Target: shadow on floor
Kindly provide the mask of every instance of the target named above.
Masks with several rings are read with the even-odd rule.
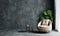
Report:
[[[25,31],[17,31],[20,32],[27,32]]]
[[[44,34],[50,33],[48,32],[42,32],[36,31],[32,31],[32,33]]]
[[[33,31],[17,31],[19,32],[23,32],[21,33],[26,32],[33,33],[42,34],[46,34],[50,32],[45,32]]]

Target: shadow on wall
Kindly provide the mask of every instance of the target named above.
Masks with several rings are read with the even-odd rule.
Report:
[[[47,0],[3,0],[5,1],[2,0],[2,3],[1,0],[0,1],[0,5],[2,6],[0,6],[2,11],[1,11],[3,15],[2,16],[0,19],[1,21],[0,24],[1,22],[4,24],[1,24],[5,29],[25,29],[27,24],[32,25],[30,26],[35,26],[32,28],[36,29],[36,24],[39,22],[37,22],[39,18],[38,14],[39,16],[39,12],[40,13],[47,9],[52,9],[50,3],[47,3],[51,1]],[[4,20],[1,20],[2,18]],[[4,2],[5,2],[5,3],[4,4]],[[2,7],[3,7],[3,8],[2,9]],[[3,22],[4,22],[5,23],[3,23]]]

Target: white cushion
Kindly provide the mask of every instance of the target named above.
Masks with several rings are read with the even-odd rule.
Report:
[[[49,19],[48,21],[48,19],[44,19],[42,25],[47,25],[48,26]]]

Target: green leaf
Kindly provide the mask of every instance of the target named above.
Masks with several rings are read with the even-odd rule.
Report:
[[[52,10],[48,10],[47,12],[49,16],[52,16]]]
[[[49,16],[47,15],[44,17],[47,19],[49,19]]]
[[[53,18],[52,14],[53,14],[52,10],[49,10],[45,11],[40,14],[40,18],[41,20],[46,19],[50,19],[53,23]]]
[[[47,15],[48,15],[46,11],[42,14]]]

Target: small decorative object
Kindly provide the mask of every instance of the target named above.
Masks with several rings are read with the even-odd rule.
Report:
[[[40,32],[48,32],[52,30],[53,16],[52,13],[53,13],[52,10],[46,10],[48,11],[44,11],[41,15],[40,13],[41,17],[40,15],[40,22],[39,22],[37,27]]]
[[[31,25],[27,24],[26,27],[26,31],[33,31],[33,29]]]
[[[30,31],[30,25],[27,24],[26,27],[26,31]]]

